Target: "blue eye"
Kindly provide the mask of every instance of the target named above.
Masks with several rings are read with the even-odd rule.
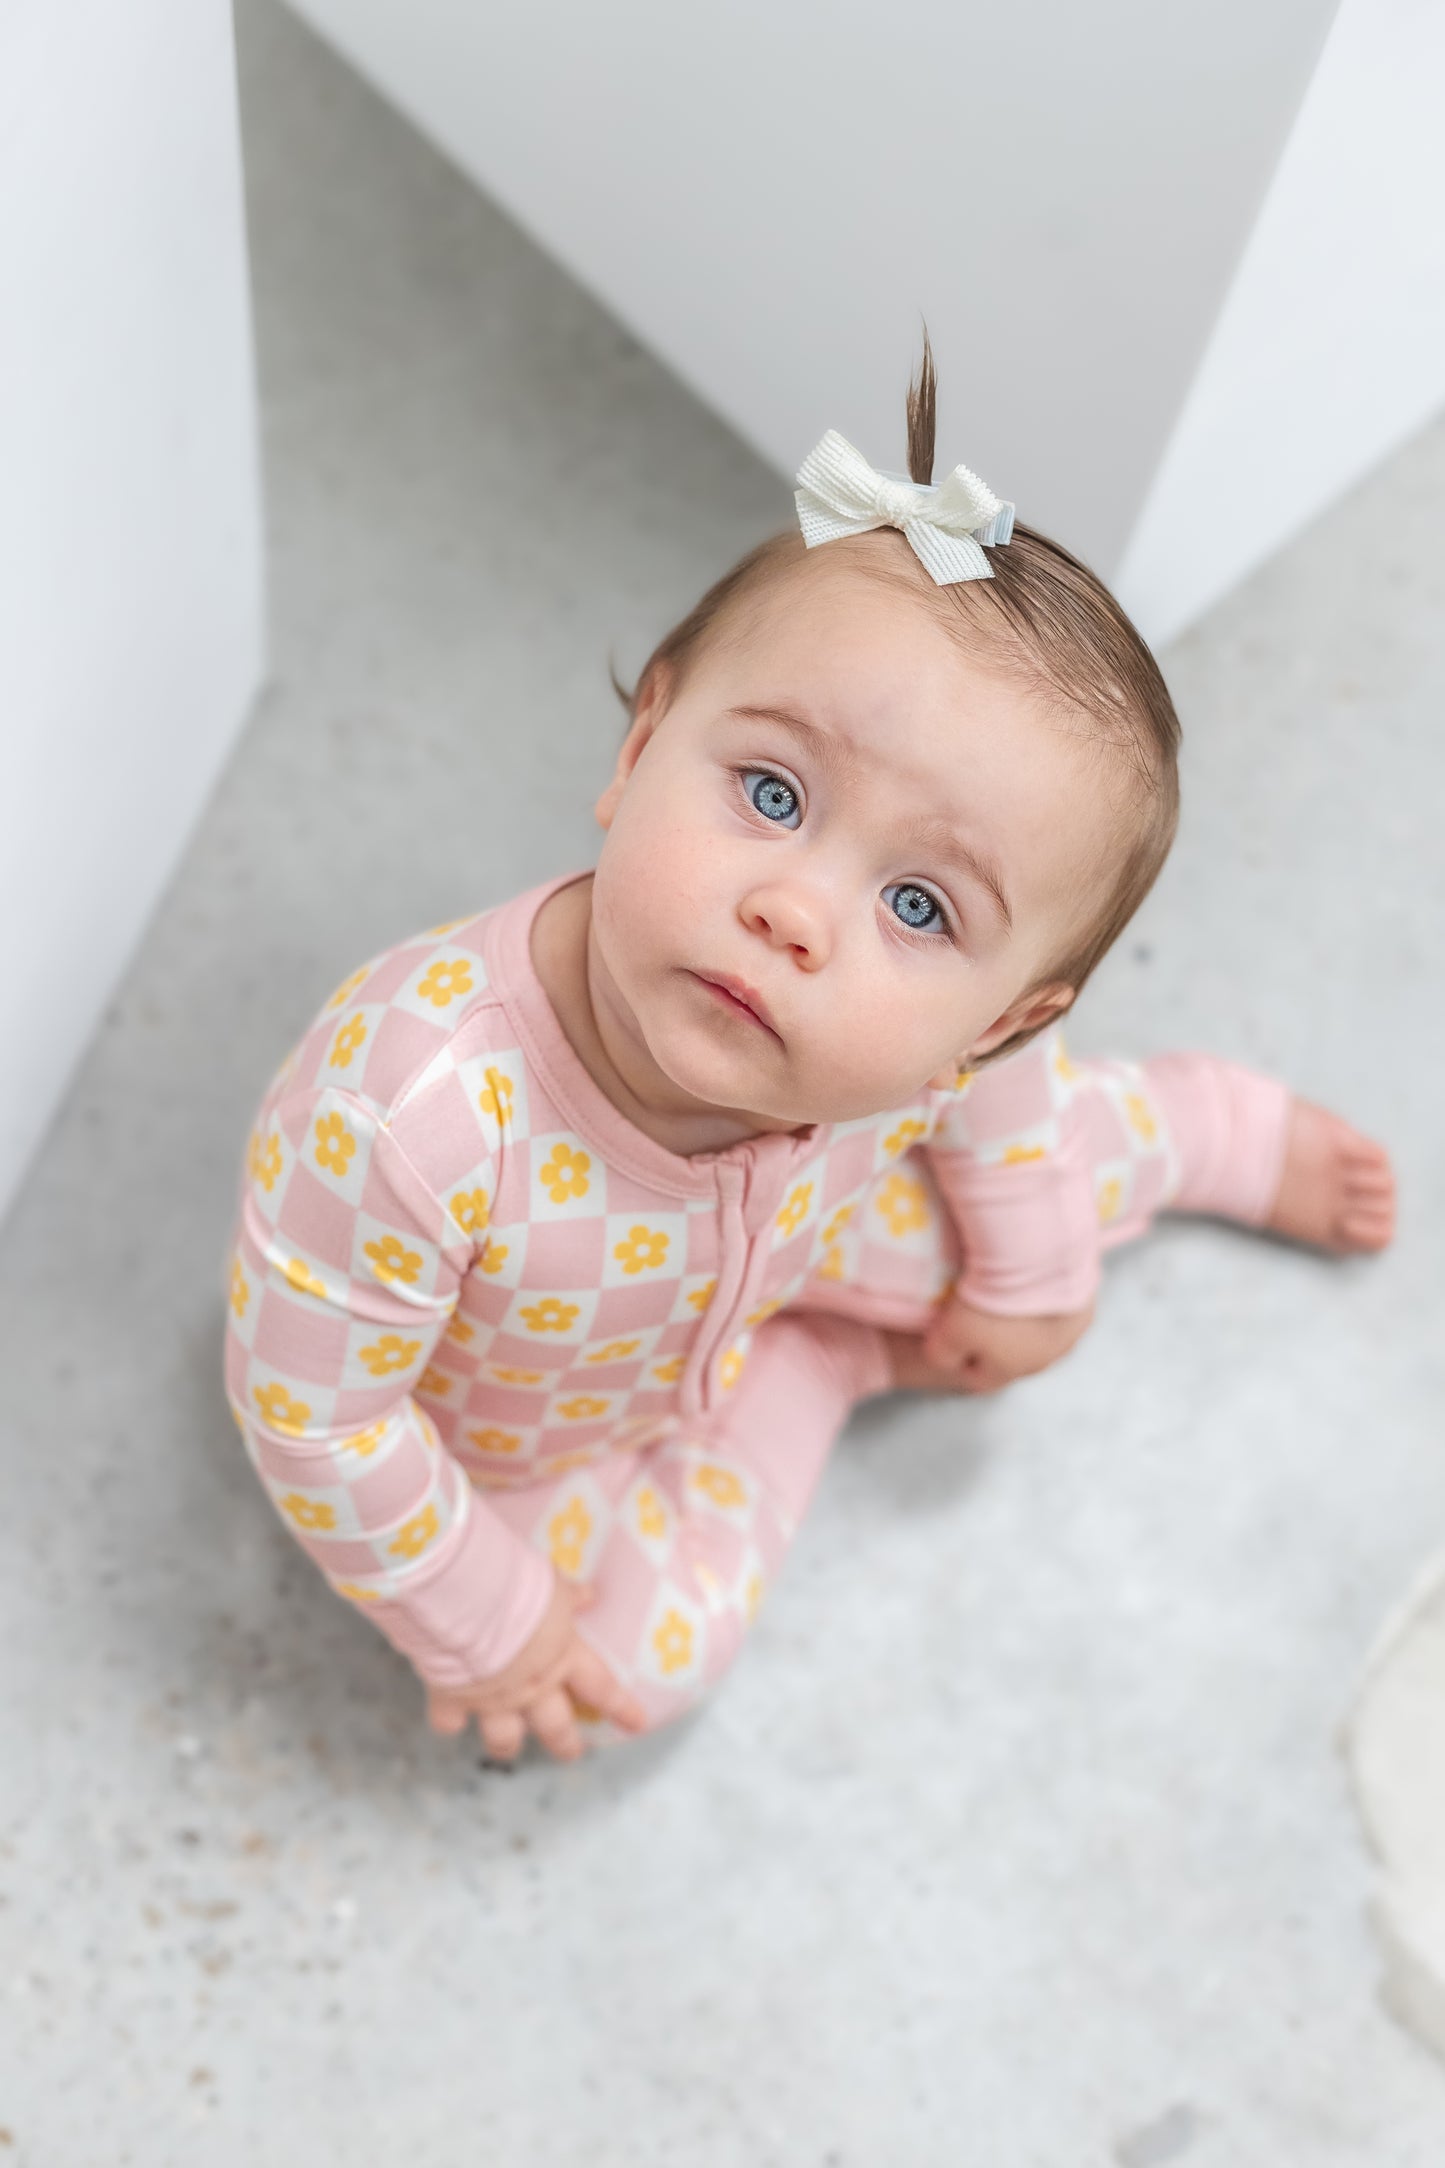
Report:
[[[915,884],[905,883],[892,886],[883,892],[885,900],[901,923],[913,930],[943,929],[945,922],[938,903],[930,893]]]
[[[787,827],[796,827],[802,815],[797,792],[781,776],[763,771],[752,771],[743,776],[744,787],[753,807],[768,820]]]

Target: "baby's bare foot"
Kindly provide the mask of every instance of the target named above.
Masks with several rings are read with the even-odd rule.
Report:
[[[1276,1199],[1265,1224],[1278,1234],[1339,1254],[1381,1250],[1392,1241],[1395,1224],[1395,1182],[1386,1150],[1354,1129],[1340,1117],[1307,1101],[1296,1099],[1292,1102],[1283,1173]]]

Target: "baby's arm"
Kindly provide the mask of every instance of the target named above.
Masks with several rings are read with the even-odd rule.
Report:
[[[552,1640],[542,1675],[519,1661],[546,1627],[555,1639],[556,1577],[549,1565],[491,1511],[450,1456],[412,1392],[453,1312],[474,1246],[462,1223],[484,1224],[476,1193],[490,1194],[490,1169],[471,1166],[462,1210],[449,1210],[377,1108],[357,1094],[329,1086],[286,1092],[266,1108],[251,1144],[232,1264],[225,1361],[228,1396],[257,1471],[283,1520],[335,1589],[408,1657],[434,1696],[464,1696],[480,1681],[493,1681],[492,1704],[527,1719],[540,1698],[542,1725],[560,1738]],[[611,1681],[588,1675],[587,1699],[605,1706]]]
[[[1073,1347],[1092,1318],[1099,1277],[1100,1246],[1092,1167],[1082,1137],[1068,1119],[1070,1070],[1057,1027],[998,1063],[977,1072],[949,1099],[926,1152],[960,1236],[963,1268],[923,1340],[911,1349],[894,1340],[894,1368],[900,1385],[952,1382],[963,1391],[989,1391],[1046,1367]]]

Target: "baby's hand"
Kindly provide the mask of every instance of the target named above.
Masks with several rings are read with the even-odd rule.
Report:
[[[521,1752],[529,1729],[558,1760],[575,1760],[584,1753],[573,1696],[629,1731],[645,1729],[645,1712],[621,1686],[595,1651],[578,1635],[572,1622],[574,1611],[592,1600],[590,1590],[578,1590],[558,1578],[547,1610],[530,1640],[502,1671],[459,1687],[428,1686],[428,1716],[433,1729],[445,1735],[460,1734],[474,1716],[490,1759],[510,1762]]]
[[[1018,1378],[1044,1370],[1072,1348],[1092,1321],[1094,1306],[1063,1315],[1040,1317],[1011,1317],[975,1310],[950,1292],[923,1338],[898,1334],[887,1335],[897,1385],[904,1388],[982,1393],[997,1390]]]

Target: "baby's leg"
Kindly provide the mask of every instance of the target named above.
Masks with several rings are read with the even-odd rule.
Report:
[[[1262,1227],[1338,1253],[1383,1248],[1393,1234],[1394,1187],[1388,1154],[1337,1116],[1291,1095],[1285,1086],[1237,1064],[1203,1054],[1165,1054],[1142,1063],[1078,1062],[1073,1118],[1083,1123],[1094,1160],[1103,1245],[1109,1247],[1141,1233],[1159,1208],[1211,1214]]]
[[[653,1729],[692,1708],[727,1669],[799,1526],[830,1450],[854,1402],[892,1383],[879,1333],[845,1319],[782,1315],[761,1326],[752,1343],[745,1369],[722,1414],[690,1432],[638,1453],[617,1454],[546,1484],[489,1493],[489,1501],[515,1529],[548,1555],[565,1578],[591,1586],[594,1600],[577,1615],[577,1629],[641,1703]],[[581,1712],[591,1742],[621,1736],[604,1720]]]

